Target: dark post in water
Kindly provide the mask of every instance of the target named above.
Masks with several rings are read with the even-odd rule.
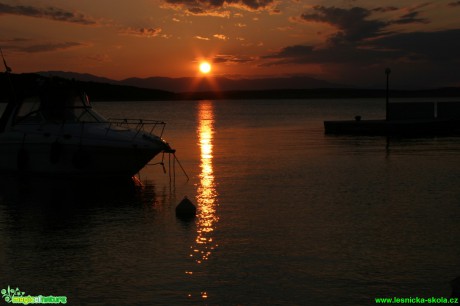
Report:
[[[391,70],[390,68],[386,68],[385,72],[386,74],[386,120],[389,120],[389,76],[391,72]]]

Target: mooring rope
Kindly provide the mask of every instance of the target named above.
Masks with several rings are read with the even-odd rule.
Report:
[[[169,176],[170,184],[173,179],[175,183],[176,171],[175,162],[177,161],[182,171],[186,177],[188,182],[190,179],[188,175],[177,157],[175,153],[175,150],[170,150],[166,151],[162,151],[162,158],[160,162],[148,164],[146,166],[161,165],[165,174],[168,172]],[[169,154],[168,157],[168,171],[166,171],[166,168],[164,162],[164,157],[165,153]],[[171,172],[171,154],[173,157],[172,164],[172,168],[173,170]]]

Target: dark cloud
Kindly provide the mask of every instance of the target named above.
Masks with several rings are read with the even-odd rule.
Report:
[[[460,40],[457,38],[460,37],[460,29],[449,30],[430,32],[423,32],[401,33],[396,35],[392,35],[378,39],[372,42],[372,48],[384,49],[399,50],[409,58],[409,59],[438,62],[443,61],[456,61],[460,60]]]
[[[211,16],[216,17],[227,18],[230,16],[230,12],[227,10],[206,9],[205,9],[198,7],[192,7],[187,9],[186,8],[186,12],[192,15],[201,16]]]
[[[54,42],[44,43],[42,42],[38,43],[37,40],[28,38],[13,38],[9,39],[4,39],[0,40],[3,49],[11,50],[16,52],[27,53],[38,53],[45,52],[60,51],[75,48],[87,46],[86,44],[78,42],[71,41],[63,42]]]
[[[384,12],[400,10],[395,7],[380,7],[372,9],[368,9],[360,7],[355,7],[348,9],[333,7],[315,6],[312,13],[305,13],[301,15],[301,20],[312,22],[320,22],[329,24],[337,28],[338,32],[329,37],[329,42],[333,44],[354,43],[392,33],[386,28],[393,24],[425,23],[429,23],[429,19],[419,18],[419,13],[414,9],[396,19],[388,20],[370,19],[371,15],[375,12]]]
[[[322,48],[316,49],[311,46],[296,45],[286,47],[274,54],[263,57],[265,59],[270,59],[274,60],[264,64],[268,66],[283,64],[344,64],[354,62],[354,63],[358,62],[362,65],[369,65],[376,61],[392,58],[399,58],[403,53],[398,50],[388,50],[384,51],[376,48],[360,48],[350,45],[339,45],[332,48]]]
[[[345,44],[330,46],[326,48],[316,48],[312,46],[297,45],[285,47],[276,53],[263,57],[266,66],[289,64],[317,64],[322,65],[324,70],[334,67],[337,78],[341,78],[352,82],[361,82],[361,84],[377,84],[385,67],[389,66],[398,72],[397,78],[399,78],[397,83],[401,88],[418,87],[433,87],[460,84],[460,77],[456,71],[456,69],[460,63],[460,29],[429,32],[395,33],[377,38],[360,44]]]
[[[377,20],[368,20],[367,18],[371,15],[372,11],[361,7],[354,7],[350,9],[346,9],[333,7],[315,6],[313,13],[303,13],[300,18],[306,21],[321,22],[329,24],[335,27],[339,30],[335,35],[330,37],[330,41],[335,43],[350,42],[355,42],[364,39],[380,35],[384,28],[388,26],[388,22]]]
[[[386,12],[399,10],[399,8],[395,7],[380,7],[372,9],[372,11],[377,12],[381,12],[385,13]]]
[[[402,33],[390,35],[378,38],[371,41],[366,44],[356,45],[340,45],[324,48],[315,48],[311,46],[298,45],[285,47],[278,52],[264,57],[267,59],[278,59],[277,63],[340,63],[353,62],[362,64],[388,60],[397,61],[403,60],[410,61],[431,61],[435,62],[442,61],[460,61],[460,40],[456,39],[460,36],[460,29],[459,29],[431,32],[422,32]]]
[[[333,76],[338,80],[347,80],[352,83],[371,84],[380,84],[382,76],[382,72],[388,65],[399,72],[394,77],[399,78],[398,82],[401,88],[423,86],[427,87],[444,86],[451,84],[460,84],[460,77],[455,69],[460,63],[460,29],[442,30],[427,32],[418,32],[402,33],[391,25],[423,24],[430,23],[428,19],[422,17],[420,9],[430,6],[428,2],[409,8],[381,7],[370,9],[359,7],[355,7],[348,9],[332,7],[316,6],[312,10],[301,15],[301,20],[307,22],[320,22],[328,24],[336,28],[336,32],[326,38],[327,43],[320,46],[304,45],[297,45],[287,46],[275,53],[262,57],[263,65],[268,66],[290,64],[304,64],[321,65],[323,71],[328,71],[329,77]],[[399,16],[386,19],[385,12],[397,12]],[[453,6],[460,5],[460,0],[449,4]]]
[[[75,42],[65,42],[61,43],[57,43],[39,44],[24,46],[19,46],[13,47],[11,48],[17,51],[28,53],[35,53],[46,52],[57,51],[78,47],[85,46],[81,43]]]
[[[236,3],[240,3],[244,6],[248,7],[254,10],[266,8],[270,6],[274,3],[274,0],[243,0],[241,1],[235,1]]]
[[[21,43],[31,41],[30,39],[24,38],[11,38],[9,39],[0,39],[0,43],[3,44],[17,43]]]
[[[206,11],[221,8],[225,6],[232,6],[248,10],[258,10],[265,9],[270,7],[274,4],[275,0],[165,0],[165,2],[175,5],[184,6],[191,12],[197,11],[198,8],[202,10],[201,14]]]
[[[187,8],[187,12],[192,13],[190,14],[199,15],[204,14],[207,12],[201,8],[197,7],[192,7],[188,9]]]
[[[141,37],[155,37],[159,35],[162,31],[162,29],[157,27],[158,28],[149,28],[145,27],[139,28],[135,28],[127,27],[129,28],[122,29],[119,34]]]
[[[414,12],[416,11],[405,14],[398,19],[391,22],[391,23],[396,24],[401,24],[420,23],[429,23],[429,20],[424,18],[417,18],[419,14],[419,12]]]
[[[96,24],[96,22],[80,13],[76,13],[53,7],[39,8],[40,7],[26,6],[18,5],[16,6],[0,3],[0,15],[6,14],[24,16],[49,19],[59,21],[74,23],[85,25],[92,25]]]

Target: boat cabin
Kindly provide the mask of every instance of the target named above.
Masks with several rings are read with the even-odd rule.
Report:
[[[106,119],[93,110],[86,94],[78,90],[73,86],[67,82],[56,84],[47,84],[41,87],[36,91],[26,96],[19,101],[14,102],[14,110],[12,109],[9,120],[9,125],[26,124],[44,124],[49,123],[54,124],[96,122],[106,122]],[[4,116],[8,116],[6,110]]]

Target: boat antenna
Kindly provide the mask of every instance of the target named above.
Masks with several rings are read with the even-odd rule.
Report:
[[[1,46],[0,49],[0,53],[4,64],[5,70],[5,72],[4,72],[7,76],[9,82],[11,94],[11,97],[10,97],[15,103],[16,101],[16,95],[13,84],[11,76],[12,69],[7,65],[6,60],[3,53]]]
[[[2,48],[0,46],[0,54],[1,54],[5,69],[5,73],[9,74],[10,72],[11,74],[12,70],[7,64],[5,58],[3,54]]]
[[[0,46],[0,54],[2,58],[5,68],[5,73],[7,76],[10,87],[10,100],[0,118],[0,133],[4,131],[7,123],[9,119],[12,115],[16,106],[17,102],[16,94],[14,88],[13,83],[11,78],[11,74],[12,70],[7,64],[1,48]]]

